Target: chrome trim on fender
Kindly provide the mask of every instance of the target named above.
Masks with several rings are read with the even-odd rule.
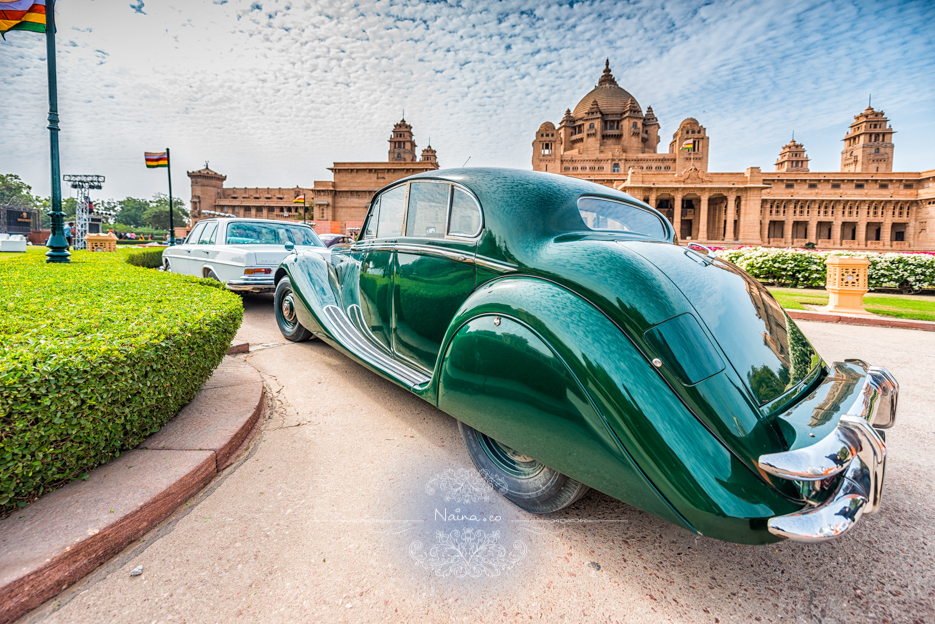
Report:
[[[791,451],[761,455],[758,461],[759,467],[770,474],[794,481],[809,482],[838,477],[837,489],[828,499],[812,508],[769,519],[768,528],[772,534],[795,541],[820,542],[838,537],[852,527],[863,514],[873,514],[880,509],[886,457],[885,443],[875,429],[891,427],[894,421],[899,384],[888,370],[878,367],[869,367],[865,363],[848,360],[863,367],[867,373],[856,400],[848,411],[840,417],[838,425],[832,433],[813,445]]]
[[[517,267],[511,264],[495,261],[480,257],[475,257],[474,262],[478,266],[502,273],[517,272]]]

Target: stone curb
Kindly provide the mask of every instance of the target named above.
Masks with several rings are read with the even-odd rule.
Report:
[[[855,325],[919,330],[926,331],[935,331],[935,322],[881,317],[877,316],[864,316],[833,314],[812,311],[796,310],[785,310],[792,319],[822,322],[850,324]]]
[[[237,456],[257,429],[264,402],[264,387],[260,373],[242,361],[227,356],[191,402],[161,430],[147,439],[137,448],[91,471],[87,480],[73,482],[0,521],[0,624],[10,622],[54,597],[153,528],[204,487]]]

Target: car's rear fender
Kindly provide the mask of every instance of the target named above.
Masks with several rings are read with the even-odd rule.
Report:
[[[773,489],[712,435],[690,412],[626,335],[589,302],[556,284],[532,277],[505,277],[482,286],[465,302],[450,328],[432,382],[421,391],[447,413],[481,431],[594,488],[698,532],[734,542],[761,543],[777,540],[765,530],[767,519],[802,507]],[[567,392],[554,400],[536,400],[536,381],[529,376],[529,370],[544,370],[541,361],[555,362],[549,378]],[[486,362],[499,362],[496,371],[485,373],[476,366]],[[547,396],[555,390],[542,385],[538,393]],[[578,406],[573,412],[566,404]]]

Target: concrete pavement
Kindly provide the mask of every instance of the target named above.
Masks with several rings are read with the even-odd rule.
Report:
[[[263,374],[276,406],[251,454],[219,477],[204,495],[110,563],[25,619],[46,622],[344,622],[405,621],[522,622],[923,622],[935,620],[935,547],[932,536],[935,427],[931,381],[935,367],[935,333],[803,322],[799,324],[827,361],[855,357],[890,368],[902,385],[897,426],[888,433],[889,462],[882,510],[839,541],[817,545],[782,543],[764,547],[739,546],[696,536],[594,491],[563,513],[539,519],[522,512],[472,478],[472,466],[453,419],[364,369],[322,343],[285,344],[272,319],[270,297],[247,296],[245,320],[238,337],[251,343],[251,352],[242,357]],[[450,554],[478,551],[476,568],[457,569]],[[129,572],[141,564],[144,574],[131,578]]]

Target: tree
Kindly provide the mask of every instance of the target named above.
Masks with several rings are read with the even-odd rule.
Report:
[[[0,205],[31,209],[38,208],[39,199],[31,194],[32,187],[23,182],[19,176],[15,174],[0,174]]]
[[[144,213],[151,207],[150,200],[128,197],[116,203],[119,205],[119,211],[114,222],[134,227],[142,227],[144,224]]]
[[[145,225],[156,229],[169,230],[169,203],[168,198],[165,194],[157,193],[149,203],[150,207],[143,213],[143,221]],[[178,198],[173,198],[173,225],[176,227],[184,227],[189,219],[189,212],[185,206],[184,201]]]

